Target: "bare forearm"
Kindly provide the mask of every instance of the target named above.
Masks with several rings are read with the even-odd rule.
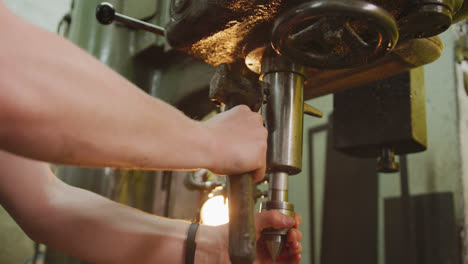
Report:
[[[150,215],[116,203],[87,191],[69,186],[58,180],[51,172],[47,164],[12,155],[0,150],[0,202],[30,237],[76,257],[96,263],[124,264],[129,263],[161,263],[176,264],[183,263],[188,223],[181,221],[171,220]],[[230,263],[227,248],[227,226],[214,227],[200,226],[196,239],[197,247],[195,255],[195,263],[212,264]],[[256,224],[257,238],[260,231],[266,228],[282,229],[300,226],[301,218],[293,219],[274,211],[270,211],[256,215]],[[292,245],[285,254],[289,259],[288,263],[299,263],[301,248],[299,242],[303,235],[296,229],[288,232],[288,241]],[[269,254],[263,251],[255,263],[269,263]]]
[[[83,190],[67,187],[63,196],[58,197],[52,205],[50,214],[55,216],[50,224],[53,228],[37,234],[38,239],[44,243],[57,249],[80,258],[97,263],[183,263],[184,246],[188,227],[188,223],[166,219],[147,214],[113,202]]]
[[[0,53],[0,119],[2,123],[0,130],[0,147],[14,153],[41,160],[52,162],[88,166],[106,166],[131,168],[190,169],[202,166],[209,167],[211,163],[205,159],[210,148],[209,137],[199,123],[191,120],[170,106],[141,92],[133,85],[86,53],[60,37],[42,30],[24,22],[10,14],[5,18],[10,22],[5,26],[0,26],[0,30],[4,36]]]
[[[124,263],[183,263],[185,244],[188,227],[188,222],[167,219],[148,214],[114,202],[88,191],[69,186],[58,180],[52,173],[46,164],[14,156],[5,152],[0,151],[0,202],[27,233],[35,240],[46,244],[63,252],[94,263],[111,263],[115,264]],[[227,235],[214,227],[200,227],[197,237],[197,249],[196,258],[198,263],[213,264],[224,263],[219,259],[227,254],[222,242],[227,240]]]
[[[44,224],[41,228],[35,227],[39,231],[34,234],[38,240],[61,251],[82,259],[98,263],[126,264],[131,263],[155,263],[180,264],[184,263],[184,256],[187,233],[189,223],[182,221],[168,219],[151,215],[111,201],[87,191],[63,185],[55,194],[52,202],[44,213],[55,216],[47,221],[39,224]],[[221,242],[224,238],[219,231],[207,230],[215,227],[201,227],[197,236],[197,249],[196,258],[198,263],[213,264],[225,263],[227,252],[223,252],[225,248]],[[28,224],[38,225],[37,222]]]

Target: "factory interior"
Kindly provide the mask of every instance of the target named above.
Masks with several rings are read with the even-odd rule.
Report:
[[[302,216],[302,264],[468,264],[468,21],[468,0],[227,0],[217,1],[195,0],[47,0],[0,0],[12,11],[25,20],[71,41],[150,95],[171,104],[192,119],[203,120],[241,104],[261,113],[268,131],[267,172],[264,180],[254,184],[249,173],[234,178],[217,175],[205,169],[194,171],[161,171],[79,167],[50,164],[56,176],[68,184],[94,192],[111,200],[163,217],[199,222],[206,225],[228,225],[240,235],[230,232],[229,251],[233,254],[255,254],[243,251],[250,240],[253,212],[276,210],[291,217],[296,212]],[[88,263],[30,239],[4,208],[0,206],[0,264],[77,264]],[[261,233],[273,258],[278,257],[288,230],[268,229]],[[235,263],[254,263],[250,261],[231,261]]]

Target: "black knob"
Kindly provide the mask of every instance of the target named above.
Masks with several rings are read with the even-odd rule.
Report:
[[[104,3],[99,4],[96,9],[96,17],[99,22],[104,25],[108,25],[112,23],[115,19],[115,15],[116,13],[114,8],[113,5],[107,2],[102,2]]]

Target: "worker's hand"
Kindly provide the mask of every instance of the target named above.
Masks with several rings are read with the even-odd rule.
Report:
[[[272,210],[255,214],[255,224],[257,243],[257,257],[253,264],[271,264],[275,263],[271,258],[269,253],[261,236],[262,229],[270,228],[283,229],[290,228],[287,237],[287,241],[286,245],[281,252],[276,264],[299,264],[301,259],[302,246],[300,242],[302,238],[302,234],[298,229],[302,222],[302,217],[296,213],[294,218],[283,214],[277,211]],[[205,259],[199,258],[199,263],[223,263],[227,264],[230,263],[229,252],[229,237],[228,233],[229,225],[225,225],[213,227],[209,226],[200,226],[200,237],[207,237],[205,240],[210,242],[213,253]]]
[[[208,169],[217,174],[226,175],[234,175],[251,172],[255,183],[264,178],[266,165],[267,131],[263,124],[262,116],[258,113],[252,112],[246,105],[240,105],[216,116],[202,123],[209,133],[213,141],[213,149],[214,149],[212,165]]]
[[[257,242],[257,257],[254,263],[257,264],[271,264],[275,263],[280,264],[293,264],[300,263],[301,258],[302,246],[301,244],[302,234],[298,229],[302,222],[302,217],[296,213],[294,218],[282,214],[277,211],[272,210],[264,212],[255,215],[255,223]],[[283,249],[277,261],[275,262],[271,259],[270,255],[261,236],[261,231],[267,228],[271,228],[280,229],[291,228],[287,236],[287,243]]]

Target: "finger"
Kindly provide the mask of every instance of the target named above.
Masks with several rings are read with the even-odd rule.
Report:
[[[231,109],[235,110],[234,109],[237,111],[242,112],[252,112],[250,108],[246,105],[237,105],[237,106]]]
[[[264,167],[260,169],[255,171],[252,176],[253,178],[253,182],[256,183],[260,182],[261,181],[265,178],[265,171],[266,171],[265,167]]]
[[[265,178],[266,168],[266,157],[267,147],[266,138],[265,138],[263,143],[264,144],[260,146],[261,150],[261,156],[259,161],[258,168],[254,173],[253,175],[254,183],[256,183],[264,179]],[[268,134],[268,133],[266,129],[264,130],[267,136]]]
[[[291,243],[298,242],[300,242],[302,239],[302,233],[297,229],[290,229],[287,236],[287,241]]]
[[[262,127],[263,127],[263,118],[261,114],[256,112],[252,112],[252,116],[251,114],[248,120],[251,120],[254,125],[254,123],[259,125]]]
[[[289,228],[293,227],[296,223],[295,219],[292,217],[282,214],[280,212],[273,210],[269,210],[271,211],[266,211],[259,213],[258,212],[255,216],[255,223],[257,232],[261,232],[263,229],[267,228],[271,228],[280,229]]]
[[[299,228],[302,224],[302,216],[299,214],[297,213],[296,212],[294,217],[296,221],[296,226],[293,227],[295,228]]]
[[[301,254],[302,252],[302,244],[298,242],[295,242],[291,244],[288,248],[288,252],[290,256],[297,255]]]
[[[296,241],[294,242],[288,242],[284,248],[281,252],[280,256],[285,257],[287,257],[300,254],[302,253],[302,248],[303,250],[302,244]]]

